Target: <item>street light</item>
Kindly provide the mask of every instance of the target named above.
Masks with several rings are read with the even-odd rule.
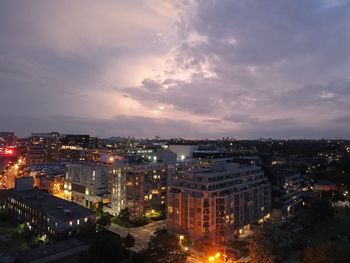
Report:
[[[209,256],[208,259],[209,262],[213,262],[214,260],[219,258],[221,255],[221,254],[222,253],[218,252],[213,256]]]
[[[184,235],[180,235],[179,238],[179,243],[181,244],[184,239]]]

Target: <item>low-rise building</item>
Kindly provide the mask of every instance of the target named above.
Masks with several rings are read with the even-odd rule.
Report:
[[[59,197],[63,197],[64,190],[65,168],[65,164],[55,163],[49,164],[41,164],[31,165],[27,167],[26,171],[30,176],[34,178],[34,187],[47,191],[51,194]]]
[[[177,154],[177,160],[180,160],[189,159],[193,158],[193,154],[197,149],[198,151],[198,145],[192,145],[174,144],[170,144],[168,147],[169,150]]]
[[[66,165],[66,176],[64,184],[64,197],[68,200],[70,200],[83,206],[91,209],[95,207],[99,202],[109,202],[104,199],[108,199],[108,176],[111,171],[111,167],[107,164],[95,162],[84,162],[80,163],[74,163]]]
[[[35,234],[40,236],[47,241],[51,241],[63,236],[71,235],[80,231],[88,223],[95,223],[96,219],[95,213],[75,203],[56,197],[37,189],[29,189],[31,184],[21,184],[21,187],[13,189],[0,191],[0,199],[1,207],[8,210],[19,222],[26,223],[29,228],[34,230]]]
[[[294,215],[302,205],[302,200],[301,195],[304,185],[304,177],[300,173],[293,169],[277,167],[271,171],[270,180],[272,184],[272,195],[273,207],[281,212],[273,214],[279,215],[283,218],[289,217]]]

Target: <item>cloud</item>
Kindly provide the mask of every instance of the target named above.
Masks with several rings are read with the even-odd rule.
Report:
[[[142,137],[152,138],[157,135],[160,135],[164,138],[178,137],[187,138],[218,138],[224,134],[230,134],[230,132],[223,133],[208,129],[203,130],[202,128],[187,120],[175,120],[163,118],[157,119],[138,116],[116,116],[110,119],[103,119],[99,118],[67,116],[52,115],[48,116],[14,115],[8,116],[0,115],[0,122],[7,127],[8,130],[21,130],[20,136],[25,136],[33,132],[48,132],[57,131],[63,133],[88,133],[93,135],[102,137],[119,136],[131,136],[140,137],[140,130],[142,130]]]
[[[348,1],[313,0],[309,1],[254,0],[238,1],[158,1],[71,1],[65,0],[57,2],[37,1],[15,1],[3,2],[0,12],[1,37],[0,46],[0,92],[3,101],[0,105],[4,123],[13,123],[3,116],[31,116],[32,125],[21,117],[16,120],[27,124],[16,126],[19,131],[48,127],[78,130],[86,129],[95,132],[87,123],[91,120],[94,125],[110,127],[115,133],[126,131],[141,136],[157,134],[156,128],[163,134],[169,133],[178,136],[212,136],[226,134],[253,138],[263,136],[322,136],[337,137],[344,134],[345,127],[335,123],[335,119],[347,116],[349,109],[350,32],[348,27],[350,19],[350,6]],[[128,130],[114,129],[113,122],[115,115]],[[34,116],[41,116],[46,113],[44,120],[34,121]],[[109,131],[100,129],[96,134],[107,135]],[[33,123],[46,123],[38,127]],[[56,116],[72,116],[68,118],[60,118]]]

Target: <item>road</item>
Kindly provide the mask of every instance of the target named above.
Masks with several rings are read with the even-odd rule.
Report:
[[[146,249],[151,238],[157,230],[164,229],[166,228],[166,220],[156,222],[146,225],[142,227],[134,228],[125,228],[118,225],[112,223],[112,224],[108,229],[113,232],[118,234],[122,237],[125,237],[129,232],[135,239],[135,246],[130,249],[135,252],[139,252],[144,249]],[[186,263],[201,263],[206,262],[203,257],[200,253],[190,249],[189,251],[190,255],[187,258]],[[220,261],[214,261],[215,263]]]
[[[15,179],[17,175],[18,171],[18,166],[14,165],[11,165],[8,169],[4,176],[4,183],[7,188],[14,188],[15,184]]]
[[[0,180],[0,189],[13,188],[14,188],[15,184],[15,179],[18,175],[20,161],[18,161],[22,159],[10,161],[5,159],[6,165],[3,165],[3,167],[0,171],[2,171],[5,169],[6,169],[5,173],[3,175]]]
[[[146,249],[149,241],[152,236],[154,236],[154,232],[158,230],[163,229],[166,227],[166,223],[164,219],[163,221],[160,221],[149,224],[141,227],[135,228],[125,228],[112,223],[112,224],[108,229],[113,232],[118,234],[122,237],[125,237],[129,232],[135,239],[135,245],[131,250],[138,252],[142,250],[142,249]]]

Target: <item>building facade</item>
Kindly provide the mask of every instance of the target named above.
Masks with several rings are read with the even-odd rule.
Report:
[[[0,148],[4,148],[8,146],[14,146],[16,142],[16,138],[17,139],[14,133],[12,132],[0,132]]]
[[[74,163],[66,165],[66,175],[64,185],[64,197],[68,200],[70,200],[83,206],[91,209],[96,206],[100,202],[109,202],[105,200],[108,199],[108,177],[111,170],[109,165],[95,162],[84,162],[82,163]]]
[[[90,210],[68,201],[51,195],[38,189],[22,190],[10,189],[12,190],[4,190],[0,191],[0,197],[1,207],[4,209],[8,209],[13,216],[19,221],[24,223],[39,236],[46,241],[51,241],[63,236],[68,236],[78,232],[86,225],[90,223],[94,224],[96,220],[95,214]]]
[[[219,244],[236,234],[240,234],[252,224],[258,222],[268,216],[271,208],[271,187],[261,168],[255,166],[241,165],[233,163],[232,159],[215,159],[217,160],[201,161],[201,167],[191,170],[176,172],[171,181],[168,192],[168,218],[167,222],[169,231],[174,233],[188,235],[192,240],[199,241],[208,241],[211,243]]]
[[[166,206],[167,188],[167,179],[170,175],[172,171],[172,166],[166,164],[156,163],[135,164],[130,163],[124,171],[126,180],[126,205],[129,209],[131,215],[135,217],[139,217],[153,210],[159,210],[162,206]]]
[[[29,139],[28,145],[27,156],[27,165],[35,164],[48,163],[60,160],[59,159],[60,140],[59,133],[33,133]]]
[[[286,168],[280,168],[276,167],[271,173],[272,193],[272,201],[273,208],[280,210],[282,218],[293,216],[298,210],[302,204],[302,200],[301,195],[305,181],[302,175],[298,172],[292,169]]]
[[[177,163],[159,162],[155,161],[151,162],[147,162],[133,161],[133,159],[122,159],[115,156],[112,162],[83,162],[68,164],[66,167],[66,174],[64,188],[65,198],[88,208],[93,208],[100,202],[104,202],[104,210],[116,216],[123,208],[128,208],[131,216],[134,218],[138,218],[158,210],[166,209],[167,201],[167,192],[169,179],[173,174],[176,169],[178,171],[191,169],[191,166],[186,162]]]

